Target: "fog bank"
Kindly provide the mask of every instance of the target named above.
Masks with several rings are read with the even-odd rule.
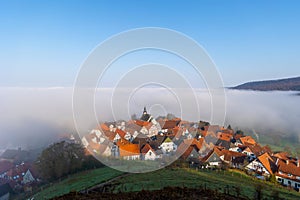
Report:
[[[20,146],[29,148],[40,145],[44,145],[53,141],[61,134],[75,132],[72,109],[72,88],[0,88],[0,109],[1,113],[0,118],[0,149],[8,147]],[[287,135],[300,135],[300,108],[298,104],[300,99],[294,92],[261,92],[230,90],[226,90],[226,95],[227,99],[226,106],[226,116],[225,125],[230,124],[241,129],[250,129],[259,130],[261,133],[280,132]],[[136,113],[139,118],[145,105],[154,116],[165,115],[168,113],[173,113],[178,116],[181,116],[183,106],[181,104],[187,101],[180,102],[177,97],[181,95],[188,100],[195,97],[187,95],[185,90],[178,90],[181,94],[175,94],[165,89],[153,88],[148,88],[132,93],[129,100],[125,102],[121,97],[128,94],[129,91],[124,89],[120,94],[112,96],[112,89],[99,89],[95,96],[96,116],[101,120],[129,119],[132,114]],[[186,120],[195,121],[200,119],[210,121],[212,109],[210,95],[206,90],[200,88],[195,94],[199,107],[200,115],[195,107],[195,112],[191,112],[185,115]],[[114,108],[113,113],[111,110],[111,104]],[[213,109],[218,109],[218,107],[213,107]]]

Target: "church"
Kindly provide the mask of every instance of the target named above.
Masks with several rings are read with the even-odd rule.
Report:
[[[147,113],[146,107],[144,107],[144,110],[142,115],[140,119],[140,120],[150,122],[154,119],[153,118],[150,114]]]

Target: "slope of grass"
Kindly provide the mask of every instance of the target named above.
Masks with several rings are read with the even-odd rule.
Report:
[[[35,199],[49,199],[66,194],[72,191],[80,191],[91,187],[109,180],[122,174],[124,173],[107,167],[97,169],[83,172],[73,175],[66,179],[60,182],[46,188],[35,195],[34,196]]]
[[[243,173],[235,170],[227,171],[214,171],[202,170],[198,171],[191,169],[164,169],[158,171],[142,174],[133,174],[116,181],[114,184],[114,192],[123,192],[147,190],[157,190],[168,186],[175,187],[188,187],[190,188],[205,187],[222,192],[227,188],[232,195],[237,195],[237,190],[239,190],[240,195],[246,198],[254,199],[255,189],[256,185],[261,184],[262,186],[263,197],[272,198],[273,193],[278,192],[280,198],[289,199],[300,199],[300,194],[294,191],[292,191],[272,183],[258,180]]]

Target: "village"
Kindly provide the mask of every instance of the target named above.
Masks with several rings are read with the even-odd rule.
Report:
[[[226,128],[216,125],[210,125],[206,122],[193,123],[176,118],[170,119],[164,118],[154,119],[145,108],[140,119],[100,124],[98,128],[93,130],[82,138],[82,145],[96,156],[112,157],[127,160],[159,160],[165,157],[174,156],[186,161],[199,168],[234,168],[242,170],[260,179],[267,180],[274,178],[280,184],[294,189],[299,191],[300,187],[300,160],[292,157],[287,152],[272,152],[268,146],[261,146],[253,137],[244,135],[242,131],[234,131],[230,126]]]
[[[299,191],[300,187],[300,160],[292,157],[287,152],[272,152],[268,146],[261,146],[253,137],[246,135],[241,131],[234,131],[229,125],[227,128],[217,125],[211,125],[207,122],[188,122],[175,117],[163,117],[155,118],[144,108],[142,116],[138,119],[133,119],[128,121],[124,121],[100,123],[98,127],[92,130],[80,139],[76,139],[73,135],[65,136],[60,139],[68,143],[81,143],[87,153],[91,154],[95,157],[105,157],[124,160],[143,160],[147,162],[163,160],[165,158],[172,157],[188,163],[193,167],[200,169],[223,169],[232,168],[243,171],[259,179],[268,180],[274,180],[283,186]],[[30,193],[34,187],[38,187],[42,182],[35,164],[37,156],[37,152],[24,151],[20,148],[15,150],[5,150],[0,157],[0,183],[1,191],[5,191],[0,197],[6,200],[5,195],[18,191]]]

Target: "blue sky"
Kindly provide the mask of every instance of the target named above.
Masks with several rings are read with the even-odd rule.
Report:
[[[80,66],[89,53],[101,42],[107,38],[122,31],[134,28],[147,27],[160,27],[173,29],[191,37],[204,47],[217,65],[226,86],[242,83],[246,81],[298,76],[300,75],[300,11],[300,1],[262,1],[215,1],[178,1],[170,0],[160,1],[156,0],[146,1],[30,1],[13,1],[0,0],[0,86],[48,87],[55,86],[72,86]]]

